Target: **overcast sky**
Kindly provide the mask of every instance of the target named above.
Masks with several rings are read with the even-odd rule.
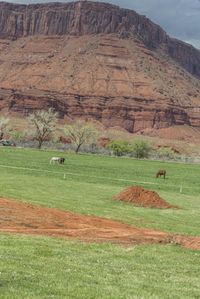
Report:
[[[129,8],[135,10],[139,13],[145,15],[165,29],[170,36],[178,38],[192,44],[200,49],[200,0],[98,0],[102,2],[107,2],[115,4],[125,8]],[[39,0],[9,0],[9,2],[22,3],[34,3],[49,2],[51,1]],[[68,1],[68,0],[61,2],[73,2],[73,0]],[[56,0],[52,1],[56,3]]]

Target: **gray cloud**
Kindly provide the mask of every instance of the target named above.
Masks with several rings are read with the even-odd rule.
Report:
[[[118,5],[122,7],[131,9],[135,10],[139,13],[145,15],[165,29],[169,35],[185,41],[192,44],[200,49],[200,30],[199,26],[200,14],[200,0],[135,0],[100,0],[98,1],[112,3]],[[9,2],[22,3],[32,3],[49,2],[51,1],[39,0],[9,0]],[[66,1],[61,2],[74,2],[72,1]],[[52,1],[55,2],[55,0]]]

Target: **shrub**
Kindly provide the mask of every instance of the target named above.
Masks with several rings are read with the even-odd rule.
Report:
[[[112,151],[114,155],[119,156],[120,156],[130,153],[132,151],[131,148],[130,144],[126,141],[125,141],[116,140],[111,142],[105,147],[109,150]]]
[[[151,147],[148,141],[142,140],[138,140],[140,139],[136,140],[135,140],[132,147],[134,156],[139,159],[144,158],[148,158],[150,150],[151,150]]]
[[[173,151],[174,150],[168,147],[162,147],[160,148],[159,148],[157,152],[160,159],[161,158],[174,159],[176,156],[175,152]]]
[[[24,131],[25,132],[21,131],[12,131],[10,134],[11,138],[17,141],[24,141],[26,138],[26,132]]]

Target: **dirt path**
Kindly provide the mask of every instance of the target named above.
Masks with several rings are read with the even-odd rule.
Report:
[[[176,243],[189,248],[200,249],[200,238],[185,237],[173,235],[163,232],[146,229],[137,228],[115,221],[98,217],[85,216],[50,208],[46,208],[34,205],[1,198],[0,199],[0,232],[17,233],[39,235],[77,239],[89,242],[110,242],[116,244],[128,245],[161,243],[165,244],[172,243]]]

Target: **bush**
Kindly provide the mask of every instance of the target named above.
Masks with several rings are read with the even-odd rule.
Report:
[[[135,140],[135,142],[134,142],[132,147],[134,156],[139,159],[144,158],[148,158],[150,150],[151,150],[151,146],[150,145],[147,141],[143,140]]]
[[[24,141],[26,138],[26,132],[20,131],[12,131],[10,134],[11,138],[15,140],[16,141]]]
[[[112,151],[114,155],[118,156],[122,156],[131,152],[132,151],[131,148],[130,144],[126,141],[122,141],[118,140],[119,141],[115,140],[117,141],[113,141],[109,143],[106,147],[108,150]]]
[[[161,158],[174,159],[176,156],[175,152],[170,148],[168,147],[163,147],[159,148],[157,152],[160,159]]]

